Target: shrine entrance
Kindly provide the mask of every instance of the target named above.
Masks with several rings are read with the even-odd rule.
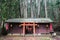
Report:
[[[23,22],[25,23],[21,24],[23,27],[23,32],[24,36],[26,34],[35,34],[35,26],[36,28],[37,24],[33,22]]]
[[[25,29],[25,34],[33,34],[33,27],[31,26],[26,26]]]

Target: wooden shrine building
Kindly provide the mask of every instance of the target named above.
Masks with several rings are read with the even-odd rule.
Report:
[[[35,35],[36,34],[49,33],[52,31],[53,31],[52,23],[53,21],[51,19],[47,18],[16,18],[14,19],[9,19],[5,21],[5,25],[6,29],[8,32],[9,33],[16,34],[20,34],[24,35],[29,34],[34,34]]]

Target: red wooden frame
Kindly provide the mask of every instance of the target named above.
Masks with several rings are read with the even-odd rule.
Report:
[[[22,22],[24,23],[20,25],[23,26],[23,35],[25,35],[25,26],[33,26],[33,33],[35,36],[35,26],[36,26],[38,25],[34,23],[36,22]]]

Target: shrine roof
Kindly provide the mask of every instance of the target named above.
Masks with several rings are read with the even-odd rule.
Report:
[[[49,18],[16,18],[12,19],[9,19],[4,22],[30,22],[41,23],[49,23],[54,22]]]

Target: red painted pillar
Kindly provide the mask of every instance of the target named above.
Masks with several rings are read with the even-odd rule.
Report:
[[[23,23],[23,37],[25,34],[25,23]]]
[[[50,25],[50,31],[53,31],[52,24],[51,22]]]
[[[35,37],[35,23],[33,23],[33,33]]]
[[[9,26],[8,22],[7,24],[6,22],[6,30],[10,29],[8,28]]]

